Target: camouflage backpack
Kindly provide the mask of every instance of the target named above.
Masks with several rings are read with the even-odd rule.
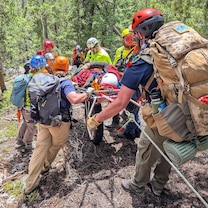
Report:
[[[150,40],[150,49],[153,56],[155,75],[162,93],[168,104],[177,103],[185,114],[185,118],[184,121],[188,127],[189,131],[193,133],[195,131],[196,136],[203,136],[208,135],[208,105],[200,101],[201,97],[208,95],[208,40],[199,35],[194,29],[178,21],[172,21],[162,26],[154,35],[154,39]],[[188,117],[192,119],[194,126],[187,124]],[[186,108],[190,111],[189,113]]]

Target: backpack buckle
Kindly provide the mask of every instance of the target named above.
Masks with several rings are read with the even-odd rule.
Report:
[[[54,117],[50,116],[49,118],[51,119],[51,124],[49,124],[53,127],[58,127],[56,126],[60,127],[62,123],[62,120],[61,115],[58,115]]]

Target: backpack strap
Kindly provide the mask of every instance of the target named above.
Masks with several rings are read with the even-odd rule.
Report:
[[[59,79],[60,83],[64,81],[64,80],[68,80],[64,77],[60,77]]]
[[[152,54],[151,56],[150,52],[150,48],[148,47],[142,50],[141,51],[139,55],[140,55],[140,58],[149,64],[153,64]]]
[[[156,44],[159,44],[162,49],[164,53],[167,57],[168,60],[175,72],[178,77],[179,81],[180,85],[179,83],[178,96],[178,103],[181,104],[182,104],[184,91],[185,91],[185,83],[181,70],[179,68],[177,60],[172,56],[171,55],[167,50],[167,49],[162,46],[158,43]]]
[[[126,57],[128,60],[129,55],[133,52],[134,48],[134,46],[129,52]]]
[[[146,91],[147,92],[150,94],[149,90],[148,90],[150,86],[154,79],[154,71],[149,78],[145,86],[142,88],[142,92],[140,97],[141,103],[143,106],[145,104],[147,99],[146,95]]]
[[[120,59],[124,58],[123,57],[124,48],[123,48],[120,54]]]

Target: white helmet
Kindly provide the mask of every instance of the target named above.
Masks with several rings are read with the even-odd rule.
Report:
[[[87,42],[87,46],[90,50],[91,49],[98,43],[98,40],[96,38],[92,37],[88,39]]]
[[[101,80],[101,83],[99,84],[108,84],[114,86],[116,86],[117,88],[118,84],[118,80],[116,75],[112,73],[108,73],[104,74],[104,75]]]
[[[46,53],[45,56],[46,59],[55,59],[53,54],[51,53]]]

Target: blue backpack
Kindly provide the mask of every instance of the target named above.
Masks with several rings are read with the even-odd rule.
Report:
[[[21,75],[16,76],[13,82],[13,86],[12,91],[10,98],[11,103],[17,107],[22,107],[24,104],[24,100],[26,88],[28,84],[29,80],[30,82],[30,78],[29,74],[21,74]]]

